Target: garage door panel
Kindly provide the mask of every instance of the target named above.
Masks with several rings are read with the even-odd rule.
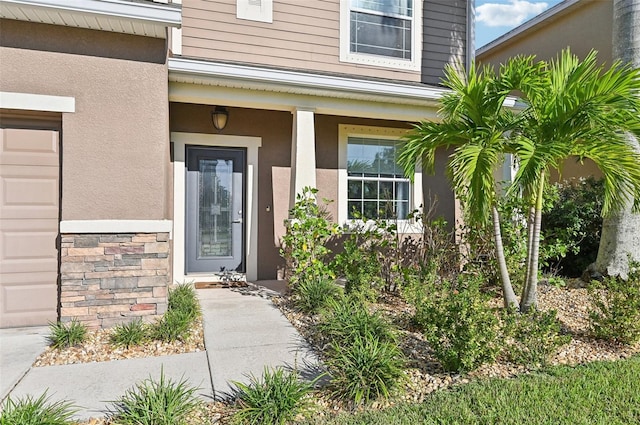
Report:
[[[0,133],[0,164],[5,165],[14,164],[19,165],[32,164],[57,166],[59,163],[59,151],[58,136],[57,132],[22,129],[3,129]]]
[[[59,220],[59,161],[57,132],[38,130],[2,129],[0,136],[0,327],[42,325],[57,318],[57,307],[58,251],[57,244]]]

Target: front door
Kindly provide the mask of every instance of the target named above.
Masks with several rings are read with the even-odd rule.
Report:
[[[227,271],[245,272],[244,251],[244,237],[245,149],[214,148],[187,146],[186,247],[186,273],[217,273]]]

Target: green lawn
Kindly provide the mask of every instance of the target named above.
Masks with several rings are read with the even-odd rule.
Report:
[[[600,362],[578,367],[553,367],[543,372],[508,380],[498,379],[479,381],[436,393],[422,404],[405,404],[377,412],[370,412],[354,415],[342,415],[330,421],[317,420],[309,424],[378,424],[382,425],[403,424],[564,424],[640,424],[640,356],[628,360],[615,362]]]

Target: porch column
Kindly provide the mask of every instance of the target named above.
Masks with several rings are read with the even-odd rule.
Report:
[[[291,166],[290,200],[289,207],[292,208],[295,203],[296,195],[301,192],[304,187],[316,187],[315,137],[314,120],[314,111],[296,108],[292,113],[293,117]]]

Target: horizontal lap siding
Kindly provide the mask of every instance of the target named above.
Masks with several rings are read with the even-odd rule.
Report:
[[[343,63],[340,62],[340,8],[338,0],[275,0],[273,6],[273,23],[268,23],[237,19],[235,0],[206,1],[202,0],[183,1],[183,13],[182,52],[184,56],[215,60],[238,62],[324,72],[333,72],[363,76],[387,78],[409,81],[419,81],[420,73]]]
[[[443,71],[445,64],[465,63],[467,31],[467,2],[472,0],[432,0],[424,2],[423,33],[422,82],[429,84],[439,84],[443,75]]]

